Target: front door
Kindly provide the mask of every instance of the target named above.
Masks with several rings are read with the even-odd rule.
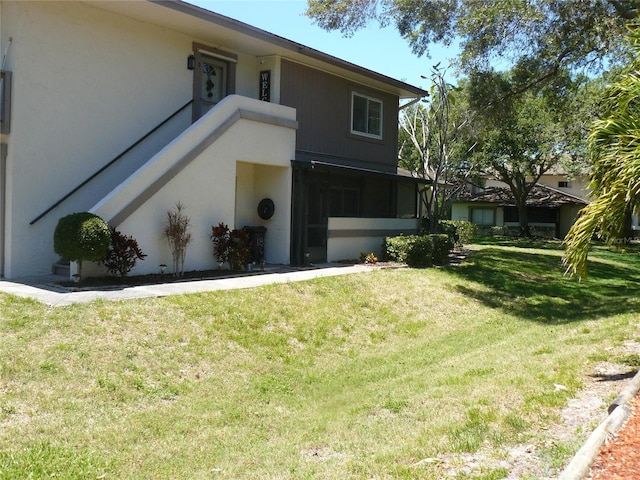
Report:
[[[197,51],[196,57],[194,75],[194,92],[193,121],[199,119],[225,97],[229,93],[229,63],[223,60],[211,57]]]

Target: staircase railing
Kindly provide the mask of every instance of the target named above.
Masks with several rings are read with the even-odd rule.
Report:
[[[193,103],[193,100],[190,100],[152,129],[130,146],[82,182],[75,187],[32,220],[28,224],[33,225],[86,185],[98,176],[139,145],[183,111]]]

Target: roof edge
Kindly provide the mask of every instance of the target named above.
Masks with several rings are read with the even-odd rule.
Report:
[[[245,23],[192,4],[182,0],[146,0],[152,3],[228,28],[235,30],[257,39],[265,41],[286,49],[343,69],[368,77],[374,80],[388,84],[405,91],[409,95],[400,98],[421,97],[427,96],[428,92],[423,89],[341,59],[336,57]]]

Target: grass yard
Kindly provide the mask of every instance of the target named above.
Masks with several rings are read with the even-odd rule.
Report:
[[[367,273],[251,289],[113,303],[99,302],[54,308],[0,293],[0,479],[43,478],[72,479],[305,479],[449,478],[444,466],[464,462],[464,454],[485,451],[498,461],[516,444],[539,442],[597,361],[609,360],[624,340],[640,341],[640,254],[597,251],[590,257],[590,280],[582,283],[563,277],[558,244],[479,245],[463,266],[421,270],[377,270]],[[509,474],[507,468],[480,465],[473,473],[458,473],[458,479],[499,479]],[[567,462],[581,444],[557,445],[555,455]]]

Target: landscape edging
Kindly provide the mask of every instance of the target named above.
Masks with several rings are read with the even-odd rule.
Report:
[[[638,371],[622,392],[611,404],[608,409],[609,415],[592,433],[584,444],[575,455],[572,460],[557,480],[584,480],[588,473],[593,462],[599,453],[602,446],[608,437],[616,433],[630,416],[631,411],[628,405],[633,398],[637,395],[640,390],[640,371]]]

